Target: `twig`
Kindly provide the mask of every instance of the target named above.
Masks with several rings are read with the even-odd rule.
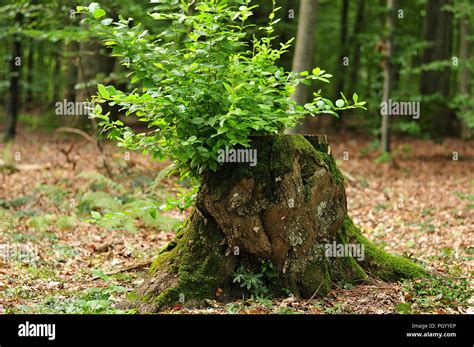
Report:
[[[71,133],[79,135],[83,137],[89,141],[92,144],[96,146],[97,146],[97,144],[93,137],[91,136],[87,133],[81,130],[76,128],[64,127],[60,127],[55,130],[56,133]]]
[[[127,272],[131,270],[139,269],[145,267],[149,265],[153,262],[153,259],[151,259],[139,263],[133,264],[129,266],[120,269],[114,270],[106,273],[104,274],[108,276],[113,275],[124,272]],[[96,276],[91,279],[93,280],[95,280],[101,277],[98,276]]]
[[[102,161],[103,166],[109,178],[113,176],[110,167],[107,162],[106,155],[102,142],[98,139],[93,137],[87,133],[81,130],[76,128],[65,127],[61,127],[55,130],[58,133],[71,133],[79,135],[83,137],[89,141],[93,145],[97,148],[100,153]],[[96,122],[93,122],[93,127],[97,130]]]
[[[12,172],[19,171],[26,171],[37,170],[46,169],[51,167],[51,163],[41,164],[11,164],[5,163],[1,158],[0,161],[0,169],[4,169],[8,170]]]
[[[316,290],[312,296],[307,300],[306,304],[309,304],[311,300],[313,300],[319,290],[320,289],[323,282],[321,282]]]

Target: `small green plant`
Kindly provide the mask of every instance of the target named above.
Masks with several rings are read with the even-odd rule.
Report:
[[[428,221],[424,221],[421,223],[419,225],[420,230],[425,233],[433,233],[436,231],[436,227],[431,223],[431,220],[426,220]]]
[[[58,217],[56,221],[56,227],[60,229],[61,230],[71,230],[77,225],[78,221],[77,217],[74,215],[69,216],[67,215],[62,215]]]
[[[405,295],[409,302],[401,308],[403,310],[410,306],[410,312],[417,313],[414,308],[414,303],[416,303],[418,312],[432,312],[439,308],[441,309],[448,307],[455,309],[459,307],[467,307],[468,301],[474,293],[469,281],[467,278],[432,277],[430,278],[415,280],[406,280],[403,284]]]
[[[32,198],[31,196],[23,196],[10,200],[0,199],[0,208],[6,208],[4,209],[11,208],[17,208],[23,206],[29,202]]]
[[[459,199],[468,201],[470,202],[467,206],[467,208],[472,209],[474,208],[474,194],[465,194],[460,192],[456,192],[453,194],[459,198]]]
[[[95,2],[86,7],[78,6],[78,12],[87,14],[84,21],[103,41],[106,46],[111,48],[114,56],[122,57],[122,64],[131,70],[131,84],[138,87],[129,93],[118,90],[113,86],[98,85],[98,95],[94,98],[97,104],[94,114],[110,138],[118,141],[119,146],[148,153],[154,157],[171,159],[183,177],[189,176],[198,180],[206,170],[217,170],[220,164],[217,159],[219,150],[238,146],[249,147],[251,135],[269,135],[283,132],[285,128],[294,126],[298,120],[306,116],[325,113],[337,116],[336,111],[354,108],[364,108],[365,101],[360,101],[356,93],[350,101],[343,95],[335,103],[316,92],[312,101],[304,105],[298,105],[291,97],[299,84],[310,84],[314,81],[328,82],[331,75],[319,68],[299,73],[289,72],[278,66],[277,62],[290,48],[293,40],[281,44],[279,48],[274,47],[274,26],[281,20],[275,17],[279,9],[273,0],[273,9],[268,17],[268,25],[256,29],[260,34],[250,37],[248,33],[250,25],[246,22],[256,7],[250,0],[233,1],[227,0],[203,0],[195,3],[192,11],[188,2],[181,1],[175,11],[152,11],[150,15],[155,20],[168,23],[168,29],[155,37],[141,27],[122,17],[115,23],[112,18],[106,18],[106,12]],[[101,107],[103,103],[120,106],[129,115],[134,115],[149,126],[148,132],[137,133],[119,120],[111,120],[108,113],[103,115]]]
[[[399,303],[395,305],[395,311],[400,314],[408,314],[412,313],[412,304],[410,303]]]
[[[33,230],[41,232],[47,231],[54,223],[56,216],[51,214],[43,214],[45,215],[36,216],[32,217],[29,222],[29,225]]]
[[[387,162],[389,162],[393,161],[393,157],[391,153],[387,152],[383,152],[376,158],[374,160],[375,163],[379,164]]]
[[[324,313],[327,314],[339,314],[344,313],[345,309],[346,303],[342,302],[337,302],[332,306],[331,306],[324,308]]]
[[[253,295],[257,296],[261,296],[266,294],[268,290],[263,280],[263,273],[254,274],[250,272],[242,266],[237,269],[234,275],[233,282],[235,283],[239,283],[241,287],[245,288],[248,291]]]
[[[234,274],[233,279],[233,283],[237,283],[240,284],[240,287],[244,288],[253,296],[258,298],[265,297],[269,292],[268,286],[271,285],[272,281],[277,275],[272,263],[268,261],[261,261],[260,273],[253,273],[248,270],[241,265]]]
[[[42,184],[40,183],[34,188],[33,193],[40,196],[44,196],[48,199],[50,203],[56,205],[60,205],[65,199],[69,193],[69,191],[59,186],[55,185]]]
[[[44,314],[51,313],[76,314],[119,314],[134,313],[131,311],[127,311],[115,308],[114,306],[115,300],[115,296],[122,295],[129,291],[124,287],[112,284],[104,288],[90,288],[77,296],[73,296],[66,298],[61,295],[55,295],[47,297],[43,302],[32,307],[22,307],[21,310],[30,313],[40,313]]]
[[[123,194],[125,192],[125,188],[120,184],[105,176],[97,172],[88,171],[90,172],[84,172],[75,177],[79,180],[85,180],[88,184],[90,190],[95,191],[107,191],[119,194]]]
[[[378,138],[367,145],[363,147],[360,151],[360,155],[364,157],[368,156],[368,155],[377,151],[380,147],[380,141]]]
[[[199,186],[195,184],[191,189],[181,188],[178,192],[176,198],[170,198],[163,204],[160,207],[161,210],[166,211],[175,208],[182,212],[192,206],[196,198],[198,192]]]

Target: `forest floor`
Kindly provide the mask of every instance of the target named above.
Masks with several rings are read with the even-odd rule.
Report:
[[[189,213],[189,209],[182,214],[173,210],[155,213],[156,208],[181,191],[183,184],[174,177],[160,179],[159,174],[166,167],[166,163],[155,163],[137,153],[128,153],[109,144],[106,149],[110,178],[96,146],[80,136],[72,135],[68,137],[52,133],[30,132],[22,128],[15,143],[10,146],[0,145],[4,163],[21,164],[18,171],[12,171],[4,165],[0,170],[0,313],[124,313],[115,306],[142,282],[150,262],[159,249],[172,239],[176,230]],[[449,138],[441,144],[420,140],[395,138],[392,157],[378,156],[376,141],[359,136],[347,134],[329,137],[333,154],[345,174],[349,213],[370,239],[388,251],[405,255],[423,263],[432,271],[442,275],[433,279],[388,283],[375,279],[364,285],[335,284],[329,296],[308,301],[296,299],[246,298],[228,303],[209,301],[205,308],[191,310],[180,306],[164,311],[170,313],[380,313],[474,313],[473,289],[474,225],[474,147],[471,143]]]

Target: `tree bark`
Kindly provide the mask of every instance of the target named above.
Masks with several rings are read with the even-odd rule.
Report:
[[[12,58],[10,62],[10,85],[8,95],[8,102],[7,113],[6,128],[4,137],[4,141],[6,142],[14,139],[16,135],[16,129],[19,109],[20,107],[20,87],[19,83],[20,79],[20,75],[22,60],[22,47],[20,34],[15,34],[13,38],[12,51]],[[22,18],[22,14],[18,12],[14,20],[21,26]]]
[[[68,64],[66,83],[66,88],[64,96],[67,101],[74,102],[76,101],[76,91],[75,87],[77,83],[78,79],[78,64],[79,44],[75,41],[71,41],[67,47],[67,55],[69,59]]]
[[[350,64],[346,65],[344,59],[349,59],[348,54],[348,45],[347,41],[348,29],[348,20],[349,4],[348,0],[342,0],[342,4],[340,22],[340,47],[339,64],[341,64],[340,74],[336,91],[335,99],[340,97],[340,92],[346,93],[345,87],[346,77],[346,73],[348,72]],[[343,128],[344,122],[344,112],[339,113],[339,118],[334,118],[332,122],[334,127],[339,130]]]
[[[29,40],[28,51],[27,72],[27,89],[26,93],[25,104],[31,107],[31,105],[33,102],[33,94],[34,64],[34,52],[35,42],[34,38]]]
[[[251,293],[234,282],[235,272],[242,271],[259,277],[268,294],[281,297],[290,294],[306,299],[328,294],[334,282],[342,281],[356,283],[367,280],[369,274],[385,280],[426,276],[426,270],[404,258],[388,254],[377,248],[365,238],[347,215],[343,177],[337,168],[324,136],[278,135],[253,138],[251,148],[257,150],[258,158],[257,165],[252,167],[245,163],[226,163],[215,173],[210,172],[205,175],[197,198],[195,211],[170,244],[160,251],[151,268],[150,276],[138,290],[125,307],[136,309],[140,312],[156,312],[163,308],[179,304],[189,306],[199,306],[207,299],[225,300]],[[363,257],[355,257],[349,254],[342,256],[332,256],[327,253],[328,245],[364,245]],[[271,276],[261,266],[271,270]]]
[[[292,67],[292,71],[296,72],[309,71],[313,70],[314,60],[315,32],[315,28],[318,0],[301,0],[298,17],[298,24],[296,44]],[[292,97],[298,104],[304,104],[308,101],[310,89],[308,86],[301,84],[297,86],[297,87],[295,92]],[[305,130],[303,125],[299,124],[296,128],[289,131],[294,133],[300,130]],[[305,123],[303,119],[302,123]]]
[[[62,51],[63,45],[61,42],[55,44],[55,47],[53,48],[54,66],[54,76],[61,76]],[[56,102],[61,102],[60,97],[62,94],[62,81],[59,77],[53,80],[52,102],[51,104],[53,108]]]
[[[423,71],[420,83],[420,91],[422,95],[433,97],[433,100],[425,104],[423,115],[424,125],[431,133],[435,137],[441,137],[452,133],[452,126],[453,112],[449,109],[447,100],[450,95],[450,68],[446,67],[441,70],[431,70]],[[428,64],[437,61],[448,61],[451,59],[452,43],[452,13],[442,9],[443,6],[451,4],[452,0],[429,0],[426,5],[426,13],[424,27],[424,38],[432,45],[425,49],[423,56],[423,64]]]
[[[356,17],[350,41],[352,47],[353,53],[351,60],[350,67],[349,86],[348,90],[355,93],[357,84],[359,73],[361,53],[360,40],[358,36],[363,30],[365,13],[365,0],[359,0],[357,7]]]
[[[460,50],[459,57],[462,63],[459,72],[459,93],[463,95],[469,95],[470,81],[470,72],[469,68],[465,65],[469,59],[469,28],[468,19],[463,17],[460,21]],[[472,129],[470,129],[465,120],[461,120],[461,135],[463,139],[468,139],[472,137]],[[469,106],[465,106],[461,108],[461,112],[466,112]]]
[[[75,92],[75,98],[76,102],[83,102],[90,101],[91,97],[96,94],[97,86],[96,81],[98,73],[103,73],[106,77],[112,72],[115,62],[114,58],[101,53],[100,50],[100,42],[93,40],[80,43],[79,49],[80,55],[78,59],[78,80],[81,84],[81,88]],[[80,115],[71,117],[72,123],[71,127],[85,128],[92,123],[89,118],[85,115]],[[94,123],[91,127],[95,128]]]
[[[343,72],[346,68],[345,64],[343,66],[344,58],[348,56],[347,51],[347,45],[348,23],[348,15],[349,5],[348,0],[343,0],[342,3],[341,15],[341,19],[340,26],[341,24],[340,39],[340,51],[339,62],[342,66],[342,70]],[[338,85],[337,93],[337,97],[339,97],[339,92],[344,92],[345,82],[345,74],[346,73],[342,72],[339,78]]]
[[[390,98],[391,93],[392,89],[393,79],[393,68],[392,64],[393,56],[393,32],[394,22],[393,15],[394,17],[393,9],[394,11],[395,0],[387,0],[387,13],[386,26],[388,33],[387,38],[385,42],[386,48],[386,57],[384,63],[384,77],[383,98],[383,102],[387,104]],[[390,136],[389,119],[390,115],[388,113],[382,115],[381,136],[381,143],[383,152],[390,152]]]

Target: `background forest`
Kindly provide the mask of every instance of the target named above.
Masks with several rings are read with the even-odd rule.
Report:
[[[280,64],[287,69],[302,67],[320,66],[335,76],[330,85],[323,86],[329,96],[338,99],[340,91],[351,96],[356,90],[368,103],[368,112],[358,112],[340,120],[309,126],[304,132],[320,132],[330,125],[337,128],[344,127],[375,135],[379,134],[381,120],[379,106],[383,96],[384,84],[384,64],[387,57],[387,37],[393,37],[391,96],[393,100],[422,102],[423,117],[414,121],[409,117],[395,117],[392,128],[395,133],[435,139],[445,136],[469,136],[474,125],[471,96],[473,60],[471,50],[473,6],[471,1],[401,1],[396,2],[393,28],[389,29],[386,24],[387,5],[385,1],[341,1],[317,1],[315,6],[303,4],[301,22],[309,23],[304,43],[298,57],[294,56],[295,47],[281,59]],[[133,89],[138,85],[127,84],[126,71],[113,56],[112,50],[98,44],[97,34],[80,24],[82,15],[75,13],[76,3],[69,1],[2,1],[2,59],[0,92],[4,95],[5,105],[2,114],[8,137],[13,135],[13,118],[54,127],[69,121],[56,116],[54,104],[64,99],[71,101],[88,99],[96,89],[97,81]],[[157,6],[172,7],[179,1],[150,2],[106,1],[101,4],[112,16],[131,17],[152,34],[164,30],[146,14]],[[281,1],[281,21],[276,28],[279,42],[285,42],[297,34],[300,1]],[[249,20],[261,25],[265,22],[272,6],[271,1],[260,1],[254,15]]]

